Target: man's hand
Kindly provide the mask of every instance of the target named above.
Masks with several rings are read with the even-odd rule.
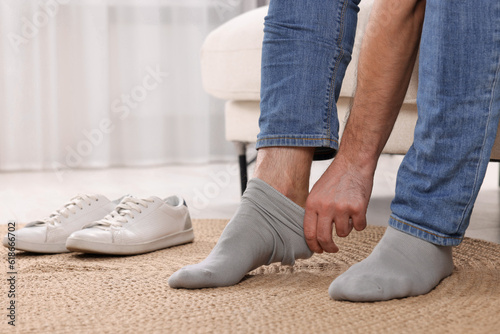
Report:
[[[353,105],[336,158],[324,174],[314,186],[307,200],[304,223],[305,238],[310,249],[315,252],[337,252],[338,248],[332,241],[333,223],[338,236],[345,237],[350,233],[353,227],[358,231],[366,228],[366,212],[373,185],[373,177],[378,159],[389,137],[404,99],[416,59],[425,11],[425,0],[375,0],[362,45],[358,66],[357,89]]]
[[[314,186],[306,202],[306,211],[304,221],[304,230],[306,242],[311,250],[318,253],[326,252],[333,253],[339,250],[332,239],[333,225],[335,225],[336,234],[341,237],[347,236],[353,228],[361,232],[366,226],[366,212],[373,185],[373,174],[362,167],[355,166],[341,156],[336,158]]]

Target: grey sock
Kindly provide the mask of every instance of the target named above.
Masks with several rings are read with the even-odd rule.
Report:
[[[378,301],[419,295],[427,293],[431,290],[444,278],[450,275],[453,271],[452,246],[438,246],[390,227],[389,227],[380,242],[366,259],[354,265],[332,282],[329,289],[330,297],[337,300],[364,301]]]
[[[304,209],[293,202],[262,180],[255,178],[249,181],[247,189],[242,197],[241,204],[235,215],[227,225],[214,248],[205,260],[198,264],[186,266],[173,274],[167,282],[172,288],[199,288],[229,286],[237,283],[250,271],[262,265],[267,265],[277,261],[287,265],[293,265],[296,259],[310,258],[313,254],[309,249],[304,239],[303,226]]]

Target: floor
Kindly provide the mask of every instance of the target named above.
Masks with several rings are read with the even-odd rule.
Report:
[[[58,174],[52,171],[34,172],[0,173],[0,224],[12,220],[23,223],[45,217],[78,193],[102,193],[111,199],[115,199],[125,194],[131,194],[138,197],[147,197],[153,195],[164,197],[173,194],[179,194],[185,198],[189,206],[192,218],[231,218],[238,205],[240,196],[238,167],[235,163],[217,163],[205,165],[180,165],[145,168],[119,168],[96,170],[82,170],[68,171]],[[498,185],[499,163],[490,163],[484,183],[477,200],[469,228],[466,236],[500,243],[500,189]],[[373,193],[367,214],[368,224],[385,226],[390,212],[389,208],[394,192],[397,169],[403,157],[384,155],[380,159],[375,178]],[[317,180],[328,165],[328,161],[314,162],[311,177],[311,185]]]

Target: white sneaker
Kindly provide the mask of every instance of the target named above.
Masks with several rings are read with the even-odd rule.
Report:
[[[103,195],[95,194],[80,194],[73,198],[60,209],[53,212],[49,217],[42,220],[29,223],[24,227],[15,232],[15,249],[20,250],[41,253],[57,253],[70,252],[65,246],[68,236],[90,222],[101,219],[111,212],[120,200],[112,202]],[[5,247],[9,247],[6,234],[2,242]]]
[[[74,232],[67,240],[66,245],[68,250],[90,253],[121,255],[129,255],[140,254],[194,241],[194,236],[190,216],[185,201],[177,196],[172,196],[163,200],[157,197],[150,197],[146,199],[138,199],[130,196],[123,199],[113,212],[100,220],[89,224],[79,231]]]

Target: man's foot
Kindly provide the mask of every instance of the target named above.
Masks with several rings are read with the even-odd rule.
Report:
[[[425,294],[432,290],[440,281],[451,274],[453,270],[452,250],[450,246],[438,246],[390,227],[388,227],[386,233],[370,255],[364,260],[354,265],[332,282],[329,289],[330,297],[337,300],[362,301],[379,301]]]
[[[217,244],[205,260],[198,264],[186,266],[173,274],[167,283],[173,288],[199,288],[228,286],[236,284],[250,271],[262,265],[267,265],[277,261],[287,265],[293,265],[296,259],[303,259],[311,257],[313,253],[309,249],[304,239],[303,226],[304,209],[290,200],[268,184],[260,179],[255,178],[249,181],[247,189],[243,195],[239,209],[224,230]]]

